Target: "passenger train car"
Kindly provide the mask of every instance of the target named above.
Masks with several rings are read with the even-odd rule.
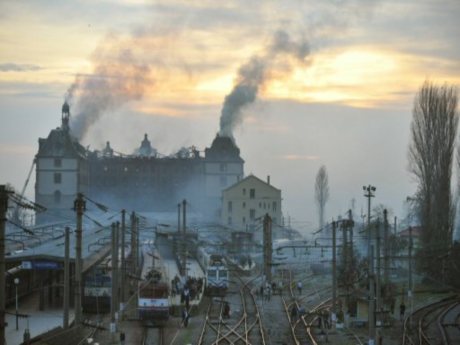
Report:
[[[144,245],[143,250],[144,261],[143,259],[142,279],[139,283],[138,288],[138,307],[139,317],[147,326],[162,326],[168,321],[170,314],[170,308],[169,285],[166,279],[165,273],[160,261],[159,253],[150,245]]]
[[[92,269],[85,275],[82,303],[83,312],[88,313],[110,313],[112,289],[111,268],[111,259],[108,258]]]
[[[200,247],[197,252],[197,258],[206,276],[205,290],[205,294],[215,296],[224,296],[227,291],[229,283],[229,275],[228,266],[225,258],[223,255],[216,253],[209,253],[204,247]]]

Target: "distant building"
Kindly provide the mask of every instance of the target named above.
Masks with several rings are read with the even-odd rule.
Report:
[[[87,193],[89,180],[88,173],[87,154],[85,148],[79,144],[77,140],[73,138],[69,135],[69,118],[70,114],[68,105],[65,103],[62,109],[62,126],[52,130],[46,139],[39,138],[39,148],[35,158],[36,168],[35,202],[48,208],[46,212],[37,214],[37,222],[50,221],[54,219],[64,220],[70,217],[74,218],[74,213],[72,209],[77,192]]]
[[[253,175],[250,175],[240,181],[222,191],[222,201],[221,222],[226,225],[236,230],[254,230],[256,226],[262,222],[262,217],[267,213],[272,219],[273,225],[280,224],[282,215],[281,210],[281,191],[270,184],[269,176],[266,182]]]
[[[244,161],[240,156],[240,151],[231,138],[217,135],[210,148],[206,148],[204,158],[194,147],[181,149],[175,154],[168,156],[161,156],[152,146],[146,134],[139,148],[131,155],[125,155],[115,152],[107,141],[105,149],[92,151],[84,149],[72,135],[69,125],[69,106],[65,103],[63,107],[61,127],[51,131],[47,139],[39,139],[39,150],[36,156],[37,167],[35,195],[36,202],[46,207],[48,211],[37,215],[37,222],[41,223],[75,215],[72,209],[77,193],[81,192],[92,199],[114,210],[126,209],[141,212],[176,212],[178,203],[186,199],[192,211],[213,218],[218,217],[222,190],[242,179],[244,175]]]

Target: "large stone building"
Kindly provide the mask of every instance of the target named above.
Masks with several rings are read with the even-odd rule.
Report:
[[[282,215],[281,210],[281,191],[270,184],[269,177],[266,182],[253,175],[250,175],[229,187],[222,192],[222,201],[221,222],[236,230],[251,230],[262,223],[263,215],[268,214],[271,218],[274,225],[280,224]]]
[[[171,156],[160,156],[152,146],[146,134],[135,154],[125,155],[115,153],[108,142],[104,149],[99,151],[85,150],[72,135],[69,126],[69,106],[65,103],[62,109],[62,126],[52,130],[47,139],[39,139],[39,149],[36,157],[36,177],[35,196],[36,202],[46,207],[48,211],[37,215],[37,222],[44,222],[74,216],[72,209],[77,193],[81,192],[90,198],[115,210],[124,208],[141,212],[175,212],[179,201],[186,199],[193,211],[198,212],[210,217],[215,217],[219,214],[221,191],[244,177],[244,162],[240,155],[240,151],[231,138],[218,136],[213,141],[211,147],[205,149],[204,158],[195,148],[183,149]]]

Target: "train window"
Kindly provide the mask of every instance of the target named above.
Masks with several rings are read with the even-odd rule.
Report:
[[[227,270],[220,270],[219,273],[219,278],[223,278],[225,277],[226,279],[227,275]]]
[[[215,278],[217,277],[216,270],[208,270],[208,275],[207,273],[208,278]]]

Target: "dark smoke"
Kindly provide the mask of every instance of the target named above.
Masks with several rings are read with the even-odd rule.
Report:
[[[279,55],[290,56],[303,63],[310,52],[308,42],[304,40],[298,42],[292,41],[288,33],[282,30],[278,30],[274,35],[272,40],[265,50],[262,56],[254,56],[246,63],[239,68],[234,88],[231,93],[226,96],[221,113],[219,135],[233,138],[233,129],[243,120],[242,109],[256,100],[259,89],[265,84],[271,73],[276,67],[275,61]]]
[[[66,95],[66,101],[71,104],[73,96],[77,96],[75,107],[74,116],[71,117],[71,123],[70,127],[73,135],[80,140],[84,137],[89,127],[93,124],[106,112],[115,110],[127,102],[141,99],[148,84],[149,67],[139,61],[131,49],[114,37],[109,37],[103,45],[97,49],[92,58],[94,66],[93,72],[89,75],[80,74],[76,76],[76,80],[69,88]]]

